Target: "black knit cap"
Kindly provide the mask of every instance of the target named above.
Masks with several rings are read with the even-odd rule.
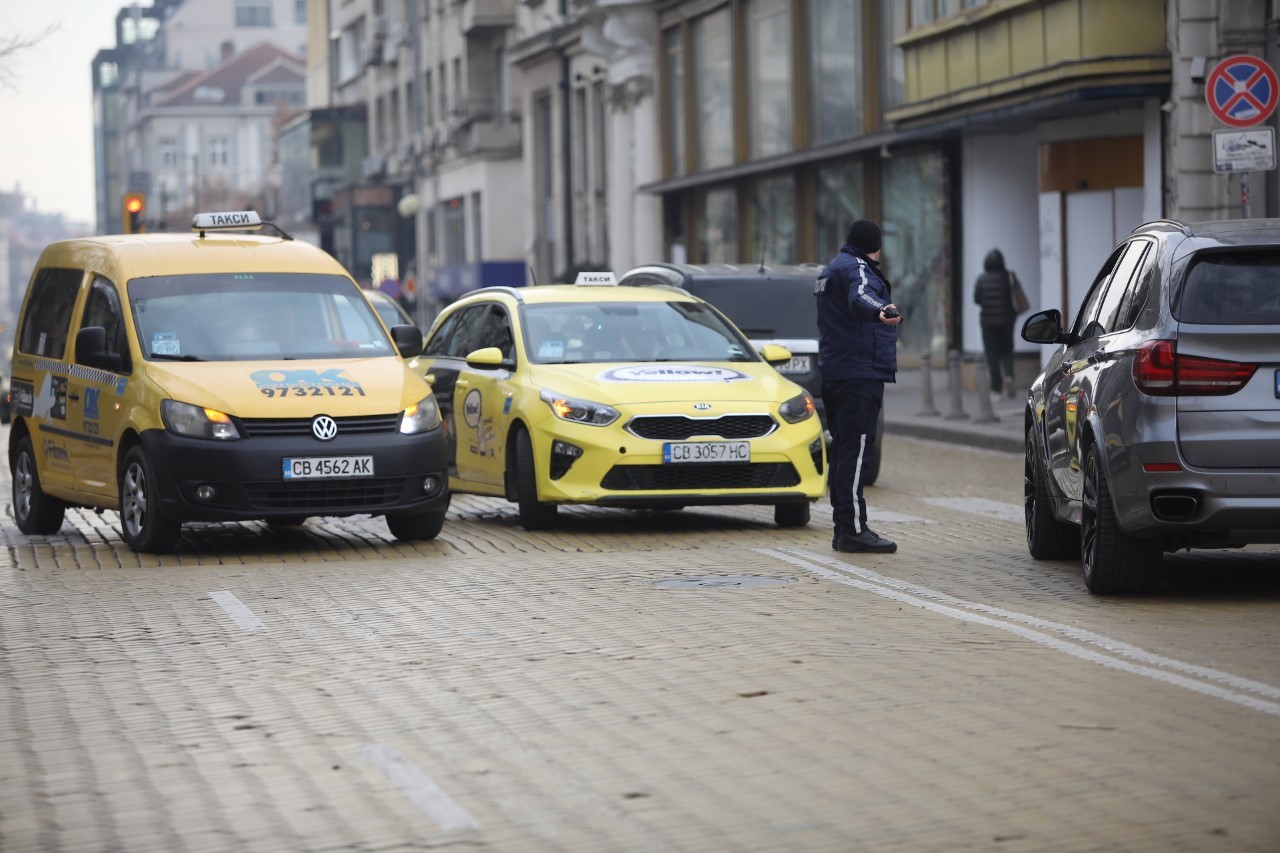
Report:
[[[882,246],[881,228],[874,222],[866,219],[859,219],[850,226],[846,238],[846,243],[852,247],[868,255],[880,250]]]

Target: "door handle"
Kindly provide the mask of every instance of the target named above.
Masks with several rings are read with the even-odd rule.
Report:
[[[68,393],[68,399],[72,401],[79,401],[81,397],[77,394],[73,393]]]

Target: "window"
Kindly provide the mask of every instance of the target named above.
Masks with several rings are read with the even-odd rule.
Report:
[[[446,85],[446,67],[444,62],[440,62],[438,66],[437,80],[439,92],[439,117],[441,122],[447,122],[449,117],[448,96]]]
[[[762,178],[754,182],[749,189],[750,199],[749,207],[751,242],[744,257],[735,260],[759,260],[767,264],[790,264],[796,261],[795,236],[796,232],[794,183],[791,173]]]
[[[1133,280],[1145,257],[1149,244],[1144,240],[1135,240],[1130,244],[1115,271],[1098,313],[1098,322],[1101,328],[1100,335],[1121,330],[1128,327],[1120,324],[1121,316],[1120,307],[1132,288]]]
[[[19,350],[24,353],[52,358],[61,358],[64,354],[72,312],[84,273],[80,270],[47,268],[39,272],[33,285],[32,292],[28,298],[19,340]]]
[[[482,223],[481,193],[477,191],[471,194],[472,232],[473,230],[474,251],[473,256],[478,261],[483,260]]]
[[[240,27],[272,27],[271,0],[236,0],[235,13],[235,26]]]
[[[697,108],[698,134],[698,167],[704,169],[731,164],[734,160],[734,124],[731,33],[729,9],[725,8],[696,20],[693,24],[694,58],[694,91]]]
[[[160,161],[162,166],[171,167],[176,166],[178,162],[177,141],[176,137],[162,137],[158,140],[158,144],[160,155]]]
[[[209,163],[213,166],[226,166],[229,162],[229,153],[230,143],[228,138],[223,136],[215,136],[209,138]]]
[[[295,0],[294,9],[294,23],[301,25],[306,24],[307,20],[306,10],[307,4],[307,0]]]
[[[762,157],[786,152],[792,149],[792,104],[789,0],[747,0],[748,110],[750,120],[750,149],[753,157]]]
[[[538,281],[549,281],[553,273],[551,269],[555,259],[555,249],[557,212],[552,177],[554,173],[552,138],[552,121],[551,96],[543,91],[535,95],[533,103],[533,163],[535,219],[536,238],[535,247]]]
[[[481,304],[468,307],[447,317],[428,342],[423,355],[462,358],[475,349],[472,343],[476,339],[479,328],[489,310],[489,304]]]
[[[95,279],[88,296],[82,318],[81,329],[96,326],[102,326],[106,332],[106,349],[108,353],[119,354],[123,359],[121,372],[129,372],[128,357],[129,353],[120,301],[117,291],[111,283],[99,277]]]
[[[959,11],[959,0],[910,0],[910,22],[912,27],[921,27],[955,14]],[[973,5],[970,1],[965,5]]]
[[[337,77],[339,81],[346,81],[358,75],[363,65],[365,46],[365,23],[363,17],[358,19],[351,25],[343,29],[339,35],[337,54],[338,60]]]
[[[664,99],[666,119],[666,131],[665,148],[669,175],[679,175],[685,173],[685,136],[684,61],[683,30],[677,27],[666,31],[664,35]]]
[[[905,60],[902,48],[894,45],[895,40],[907,31],[906,4],[900,1],[887,4],[882,4],[880,18],[881,23],[880,44],[884,46],[880,58],[880,93],[882,110],[889,110],[902,105],[905,100]]]
[[[736,190],[731,186],[707,190],[703,198],[700,239],[703,263],[739,263],[738,234],[738,207]]]
[[[1280,325],[1280,292],[1276,284],[1280,279],[1280,253],[1268,249],[1251,251],[1237,250],[1227,253],[1203,253],[1196,256],[1188,270],[1182,293],[1177,297],[1175,315],[1180,322],[1215,325]]]
[[[444,222],[444,265],[448,266],[467,263],[466,212],[466,204],[463,196],[446,200],[443,207]]]
[[[503,359],[512,359],[514,355],[514,343],[511,324],[506,312],[499,307],[494,306],[481,325],[475,344],[476,348],[491,347],[497,347],[502,353]]]
[[[809,0],[809,41],[810,110],[812,118],[812,143],[821,144],[854,136],[862,131],[861,115],[862,111],[861,80],[857,61],[860,57],[862,8],[860,0]]]
[[[432,71],[425,71],[424,84],[425,122],[428,127],[434,125],[435,119],[435,105],[433,99]]]
[[[1096,277],[1083,303],[1074,323],[1072,337],[1077,341],[1096,336],[1100,330],[1096,317],[1112,275],[1126,247],[1120,247],[1107,260]]]
[[[844,163],[823,167],[816,172],[815,235],[812,258],[825,259],[834,255],[842,245],[850,224],[866,215],[864,170],[860,160],[852,160]]]
[[[464,102],[464,92],[462,76],[462,65],[460,57],[453,60],[452,74],[453,98],[453,111],[455,115],[466,115],[468,111]]]
[[[893,298],[907,321],[897,327],[899,346],[905,351],[940,355],[946,352],[950,335],[948,325],[950,313],[951,251],[948,226],[950,216],[947,203],[949,179],[946,160],[938,149],[927,149],[914,154],[903,152],[884,162],[882,176],[884,253],[882,262],[887,279],[893,283]]]

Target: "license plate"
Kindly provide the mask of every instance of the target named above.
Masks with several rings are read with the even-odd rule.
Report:
[[[291,458],[287,457],[283,459],[283,478],[287,480],[298,479],[371,477],[374,473],[373,456],[347,456],[345,457],[309,457]]]
[[[701,462],[746,463],[750,462],[750,441],[722,442],[712,442],[672,442],[664,443],[663,463],[697,463]]]
[[[777,368],[780,373],[785,374],[802,374],[809,373],[811,369],[811,356],[807,355],[794,356],[786,363],[781,365]]]

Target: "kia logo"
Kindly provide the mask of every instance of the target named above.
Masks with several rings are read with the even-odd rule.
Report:
[[[322,441],[329,441],[336,437],[338,430],[336,422],[332,417],[325,415],[319,415],[312,422],[312,431],[316,438]]]
[[[703,411],[709,410],[713,407],[708,403],[697,403],[693,405],[694,410]]]

